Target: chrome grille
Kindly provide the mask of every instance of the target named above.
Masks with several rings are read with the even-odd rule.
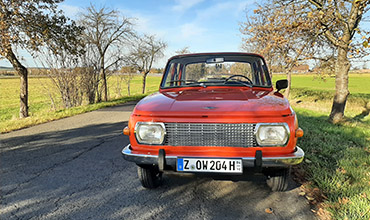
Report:
[[[165,123],[166,131],[166,136],[165,145],[176,146],[216,146],[239,147],[251,147],[256,146],[256,143],[254,135],[255,124],[240,123],[238,124],[216,123],[201,123],[203,124],[195,123]]]

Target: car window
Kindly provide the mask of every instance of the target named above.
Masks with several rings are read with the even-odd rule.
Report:
[[[209,56],[197,56],[195,57],[184,57],[172,60],[170,62],[165,72],[165,76],[161,86],[162,88],[171,87],[197,86],[201,85],[212,86],[260,86],[267,87],[272,86],[267,68],[262,58],[255,56],[226,56],[214,58],[210,58]]]
[[[203,82],[206,81],[219,81],[224,82],[224,80],[233,75],[243,75],[249,78],[253,81],[252,69],[249,63],[235,62],[226,62],[222,63],[211,64],[203,63],[187,64],[185,67],[185,79],[189,81],[191,80]]]

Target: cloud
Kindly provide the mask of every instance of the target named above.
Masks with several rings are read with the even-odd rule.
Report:
[[[134,11],[122,8],[118,9],[123,15],[127,17],[132,18],[132,23],[133,21],[135,31],[142,33],[153,35],[154,35],[158,38],[162,39],[167,34],[167,30],[163,28],[160,28],[161,20],[160,22],[160,17],[156,16],[158,15],[153,15],[141,13]]]
[[[180,31],[182,38],[186,38],[185,39],[189,38],[193,38],[198,36],[202,36],[205,31],[206,33],[206,29],[202,27],[195,23],[186,23],[180,26]]]
[[[176,0],[176,2],[177,4],[172,7],[172,10],[178,12],[183,12],[202,2],[205,0]]]
[[[204,20],[222,16],[232,16],[237,17],[242,12],[243,12],[247,5],[252,4],[252,2],[250,1],[240,1],[232,2],[228,1],[230,2],[222,2],[211,6],[205,9],[197,11],[197,20]]]

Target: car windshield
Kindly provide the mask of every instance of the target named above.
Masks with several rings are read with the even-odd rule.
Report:
[[[271,80],[266,66],[264,61],[261,57],[254,55],[217,55],[213,54],[211,55],[195,55],[179,57],[169,61],[161,87],[164,88],[178,87],[201,86],[205,87],[210,86],[245,86],[250,87],[254,86],[263,87],[271,87]]]

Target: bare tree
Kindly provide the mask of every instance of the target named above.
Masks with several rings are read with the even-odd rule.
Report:
[[[133,67],[143,74],[143,80],[142,93],[145,94],[146,83],[146,79],[151,69],[154,62],[160,58],[164,56],[164,51],[168,44],[160,40],[156,40],[154,35],[145,35],[137,39],[131,46],[130,53],[126,56],[125,60],[128,65]]]
[[[56,52],[60,46],[67,47],[73,52],[74,48],[72,44],[67,44],[72,37],[79,35],[80,28],[75,25],[73,21],[71,21],[63,15],[61,11],[57,10],[57,4],[63,0],[36,0],[32,1],[18,0],[0,0],[0,39],[1,43],[0,52],[0,56],[5,57],[12,65],[21,79],[20,96],[20,118],[28,117],[28,73],[27,69],[20,61],[15,52],[17,47],[33,52],[40,50],[40,46],[47,44]]]
[[[136,71],[134,67],[130,66],[125,66],[121,68],[119,77],[120,81],[124,81],[126,83],[127,87],[128,96],[132,95],[131,94],[131,90],[130,87],[132,79],[134,78],[135,74]]]
[[[65,108],[69,108],[81,105],[83,96],[83,91],[81,86],[82,72],[77,68],[79,63],[78,56],[73,55],[65,51],[59,51],[59,53],[53,53],[52,51],[48,51],[44,53],[42,61],[44,65],[48,67],[47,73],[50,78],[54,84],[57,88],[61,96],[63,104]]]
[[[83,72],[80,74],[81,78],[81,86],[89,104],[91,104],[95,103],[96,99],[96,95],[101,91],[98,90],[99,84],[99,70],[100,72],[99,63],[99,56],[95,49],[93,45],[87,44],[85,47],[85,53],[80,56],[79,58],[80,62],[80,66],[81,67],[76,70]],[[97,96],[101,97],[101,94]]]
[[[187,46],[185,47],[180,49],[176,51],[175,50],[176,55],[188,54],[192,52],[189,50],[189,46]]]
[[[88,44],[94,45],[99,55],[99,62],[100,76],[102,83],[103,98],[106,102],[108,98],[107,77],[106,70],[115,65],[123,57],[119,55],[123,52],[118,48],[130,40],[135,34],[133,30],[133,26],[132,19],[122,16],[118,11],[109,9],[104,7],[98,8],[92,5],[81,15],[80,22],[85,28],[85,36]],[[101,99],[98,95],[98,102]]]

